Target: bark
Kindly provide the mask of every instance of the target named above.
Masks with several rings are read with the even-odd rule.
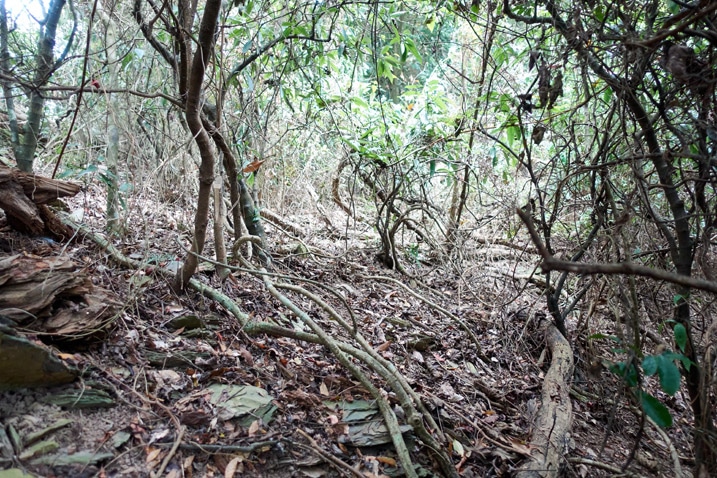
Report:
[[[230,190],[229,188],[231,207],[230,214],[231,212],[234,229],[234,240],[237,241],[241,238],[241,216],[240,203],[239,186],[236,179],[239,175],[235,157],[231,154],[227,154],[228,147],[222,148],[222,145],[217,143],[218,130],[214,129],[210,129],[212,137],[215,142],[222,152],[223,162],[223,166],[229,180]]]
[[[65,363],[54,355],[50,349],[12,333],[0,327],[0,361],[4,366],[0,368],[0,390],[56,386],[71,383],[77,377],[77,371],[69,369]]]
[[[29,95],[30,104],[27,121],[21,143],[16,151],[16,158],[19,169],[26,172],[32,171],[35,152],[37,147],[40,128],[44,113],[44,97],[39,88],[46,84],[56,67],[54,63],[54,49],[57,26],[66,0],[52,0],[44,25],[41,29],[36,60],[33,87]]]
[[[5,211],[9,225],[20,232],[32,235],[49,235],[61,239],[71,237],[71,232],[55,218],[53,213],[44,204],[62,197],[73,196],[79,192],[80,186],[73,183],[45,178],[0,165],[0,208]]]
[[[36,318],[43,319],[52,316],[55,302],[69,298],[84,295],[93,287],[90,280],[85,274],[78,272],[75,264],[67,258],[57,257],[42,258],[18,255],[0,258],[0,306],[3,310],[3,316],[18,324],[24,325]]]
[[[14,106],[14,100],[11,81],[3,78],[2,85],[7,111],[12,147],[16,148],[19,142],[18,124]],[[7,19],[7,11],[5,7],[5,0],[0,0],[0,70],[4,75],[8,75],[10,71],[9,62],[8,36]]]
[[[255,205],[248,188],[243,179],[239,178],[237,182],[239,186],[241,210],[244,222],[250,235],[257,236],[262,240],[260,245],[253,244],[257,251],[257,256],[263,266],[270,266],[270,259],[266,252],[266,238],[261,219],[259,210]]]
[[[227,263],[227,256],[226,247],[223,234],[223,228],[225,212],[223,197],[222,179],[221,176],[217,176],[213,184],[214,214],[214,222],[215,256],[218,263]],[[227,278],[230,273],[228,268],[221,266],[216,266],[216,274],[222,281]]]
[[[198,147],[201,158],[201,162],[199,170],[199,190],[195,218],[193,243],[191,249],[181,269],[178,270],[173,286],[176,291],[183,291],[186,285],[196,270],[198,263],[198,255],[202,253],[206,236],[206,232],[209,220],[209,209],[211,190],[214,178],[215,155],[212,146],[209,135],[203,126],[200,115],[201,109],[201,93],[206,65],[210,63],[216,27],[221,6],[221,0],[208,0],[203,15],[198,38],[199,45],[193,59],[188,84],[186,106],[186,115],[187,123]]]
[[[567,452],[568,436],[572,422],[572,406],[569,394],[574,367],[572,350],[569,343],[558,329],[544,318],[541,322],[541,327],[545,335],[547,345],[550,350],[552,358],[551,366],[545,376],[542,392],[542,402],[535,421],[532,435],[530,441],[532,450],[530,458],[521,466],[515,478],[558,477],[562,459]]]
[[[73,381],[77,373],[70,370],[49,350],[34,341],[27,341],[20,336],[17,327],[21,327],[24,332],[51,334],[54,340],[81,340],[86,343],[89,335],[103,335],[121,305],[110,292],[94,286],[87,273],[66,257],[39,257],[35,255],[18,254],[0,258],[0,355],[0,389],[58,385]]]
[[[106,159],[108,174],[106,213],[106,228],[109,233],[115,234],[120,232],[118,163],[119,159],[119,138],[118,117],[123,110],[118,95],[105,95],[107,100],[109,112],[108,117],[108,139]],[[100,1],[97,6],[97,11],[105,29],[105,37],[107,62],[109,66],[109,83],[110,87],[117,84],[120,66],[116,49],[118,35],[115,25],[102,7]]]

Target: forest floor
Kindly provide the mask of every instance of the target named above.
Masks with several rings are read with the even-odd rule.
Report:
[[[4,226],[0,233],[13,247],[6,254],[66,255],[80,265],[97,285],[113,291],[123,305],[112,324],[88,338],[53,344],[64,359],[83,371],[80,379],[65,387],[0,392],[0,421],[25,437],[65,418],[70,420],[49,435],[56,446],[0,464],[4,467],[19,467],[37,476],[107,477],[182,476],[402,476],[402,471],[371,396],[324,346],[268,335],[250,337],[223,307],[191,290],[181,297],[172,293],[165,277],[118,266],[106,251],[86,238],[47,247],[46,241],[23,239]],[[310,253],[296,247],[300,242],[272,225],[266,226],[273,257],[273,272],[316,281],[340,294],[353,311],[356,327],[382,356],[391,361],[422,399],[444,435],[459,475],[467,477],[511,476],[530,450],[529,441],[544,374],[551,360],[536,329],[536,317],[544,313],[545,300],[535,282],[528,280],[539,258],[520,249],[473,238],[466,241],[462,258],[419,256],[405,262],[412,278],[381,266],[376,259],[378,241],[368,225],[339,230],[344,221],[338,212],[327,223],[312,218],[288,217],[305,231],[301,240]],[[607,343],[589,344],[586,337],[601,324],[599,304],[587,324],[578,313],[568,321],[576,367],[572,388],[573,421],[564,476],[614,476],[626,464],[625,476],[676,476],[668,446],[674,446],[685,467],[690,463],[690,418],[685,397],[660,395],[672,412],[675,424],[662,435],[647,423],[640,434],[640,418],[619,379],[603,368],[588,365],[612,357]],[[113,243],[124,255],[167,267],[184,257],[176,237],[187,243],[188,208],[152,204],[136,209],[124,238]],[[269,293],[262,282],[250,274],[236,271],[235,280],[217,281],[211,266],[204,265],[196,278],[226,294],[255,321],[270,321],[300,330],[305,326]],[[112,399],[106,408],[84,409],[46,404],[47,396],[92,388],[104,391]],[[441,476],[427,449],[406,426],[404,437],[421,476]],[[71,207],[84,209],[83,221],[101,231],[102,197],[86,194]],[[342,334],[317,306],[300,295],[291,297],[327,330]],[[346,315],[342,300],[309,283],[306,287]],[[380,376],[370,376],[403,420],[396,397]],[[456,322],[439,311],[441,307],[459,317],[479,339],[480,351]],[[59,458],[83,451],[100,457],[84,464],[63,463]],[[435,305],[423,302],[389,279],[398,280]]]

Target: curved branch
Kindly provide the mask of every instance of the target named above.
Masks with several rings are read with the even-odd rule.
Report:
[[[157,52],[172,66],[173,70],[177,71],[177,63],[174,56],[152,33],[152,27],[150,23],[145,22],[141,12],[141,0],[134,0],[133,13],[135,19],[141,30],[144,37]]]
[[[73,18],[73,26],[68,40],[62,53],[58,58],[52,68],[52,72],[56,71],[62,64],[65,60],[74,42],[74,38],[76,34],[78,24],[77,19],[77,14],[73,4],[72,0],[68,0],[68,4]]]
[[[541,267],[544,271],[557,270],[581,274],[630,275],[636,275],[709,292],[717,294],[717,282],[713,282],[663,270],[653,268],[629,262],[623,263],[581,263],[558,259],[548,252],[539,235],[532,220],[528,214],[520,209],[516,212],[528,229],[532,240],[543,260]]]

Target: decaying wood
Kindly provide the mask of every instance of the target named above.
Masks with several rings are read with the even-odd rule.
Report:
[[[299,226],[291,222],[268,209],[262,208],[260,212],[261,216],[266,219],[270,222],[278,226],[292,234],[299,237],[303,237],[305,235],[305,231]]]
[[[40,176],[23,172],[19,170],[0,164],[0,184],[10,181],[21,185],[26,196],[35,204],[46,204],[57,199],[65,197],[71,197],[77,194],[81,188],[79,184],[47,178]]]
[[[69,368],[51,352],[48,348],[19,336],[14,335],[6,330],[0,329],[0,364],[4,364],[0,369],[0,390],[30,387],[46,387],[59,385],[72,382],[77,375],[76,371]]]
[[[531,456],[521,467],[516,475],[517,478],[558,477],[561,463],[564,458],[568,443],[568,435],[572,422],[572,406],[569,394],[574,365],[572,351],[569,343],[549,320],[543,319],[541,323],[541,329],[545,335],[547,345],[551,352],[552,358],[551,366],[545,376],[542,392],[542,402],[536,417],[530,442],[531,446]]]
[[[13,168],[0,164],[0,207],[5,211],[9,225],[18,231],[33,235],[48,235],[63,239],[69,238],[70,231],[61,224],[50,210],[44,205],[59,198],[74,196],[80,191],[80,185],[65,181],[51,179],[23,172]]]
[[[15,229],[33,235],[41,235],[44,229],[44,223],[41,218],[37,206],[25,195],[21,186],[15,182],[11,181],[0,181],[0,208],[6,212],[8,224]]]
[[[110,293],[94,286],[89,277],[69,259],[60,257],[41,257],[22,255],[14,255],[0,259],[0,309],[5,317],[36,332],[76,336],[86,334],[102,328],[107,321],[113,316],[118,304]]]

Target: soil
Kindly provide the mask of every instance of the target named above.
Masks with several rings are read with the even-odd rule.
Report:
[[[18,467],[37,476],[79,477],[212,476],[322,477],[341,476],[402,476],[393,447],[365,431],[352,436],[339,404],[371,402],[372,397],[323,346],[272,336],[249,337],[223,307],[191,290],[182,296],[174,294],[163,276],[119,267],[101,247],[82,237],[60,247],[42,248],[42,239],[25,239],[4,227],[0,239],[10,247],[1,254],[29,253],[64,254],[86,267],[95,284],[114,292],[125,305],[104,333],[85,340],[46,340],[65,361],[81,370],[81,378],[67,387],[0,392],[0,420],[5,430],[12,428],[23,438],[66,417],[72,422],[45,436],[56,443],[56,450],[29,457],[4,458],[2,468]],[[542,338],[536,334],[536,317],[545,313],[545,300],[535,282],[526,280],[538,258],[514,248],[475,241],[464,244],[464,257],[422,250],[403,259],[412,278],[381,266],[376,259],[378,240],[367,225],[339,232],[326,225],[346,223],[338,210],[333,221],[318,223],[313,218],[287,217],[306,231],[302,241],[311,253],[301,253],[297,240],[266,224],[272,246],[273,272],[310,279],[333,288],[353,310],[357,330],[406,377],[442,430],[459,474],[465,477],[510,477],[530,451],[529,438],[541,391],[542,377],[549,364]],[[668,406],[675,422],[662,438],[649,424],[640,434],[641,418],[620,378],[606,370],[601,361],[617,359],[607,344],[588,341],[589,334],[610,322],[594,313],[589,327],[578,312],[567,321],[575,358],[572,434],[565,446],[567,464],[563,476],[615,476],[604,464],[634,476],[676,476],[668,446],[674,446],[684,466],[689,466],[691,418],[687,400],[680,390],[674,398],[661,393],[650,380],[651,391]],[[124,255],[167,267],[182,259],[188,225],[193,220],[183,208],[167,206],[135,209],[124,238],[112,242]],[[270,321],[299,329],[305,327],[287,308],[269,295],[261,281],[246,272],[235,272],[234,278],[220,283],[206,263],[196,277],[232,298],[254,320]],[[228,417],[207,391],[214,385],[249,386],[265,390],[275,409],[269,419]],[[68,391],[78,392],[101,389],[112,398],[112,407],[83,409],[47,404],[47,399]],[[429,451],[409,430],[404,435],[421,476],[440,476],[440,471]],[[370,278],[377,276],[394,278],[462,320],[479,339],[480,352],[458,324],[392,282]],[[290,297],[328,331],[338,337],[348,337],[316,304],[294,293]],[[83,220],[100,230],[102,201],[86,194],[71,207],[84,213]],[[86,465],[36,461],[43,456],[66,456],[82,451],[105,455],[103,459]],[[305,286],[347,317],[346,309],[334,294],[309,284]],[[396,396],[379,376],[370,376],[403,420]],[[177,325],[176,319],[184,317],[190,325]]]

